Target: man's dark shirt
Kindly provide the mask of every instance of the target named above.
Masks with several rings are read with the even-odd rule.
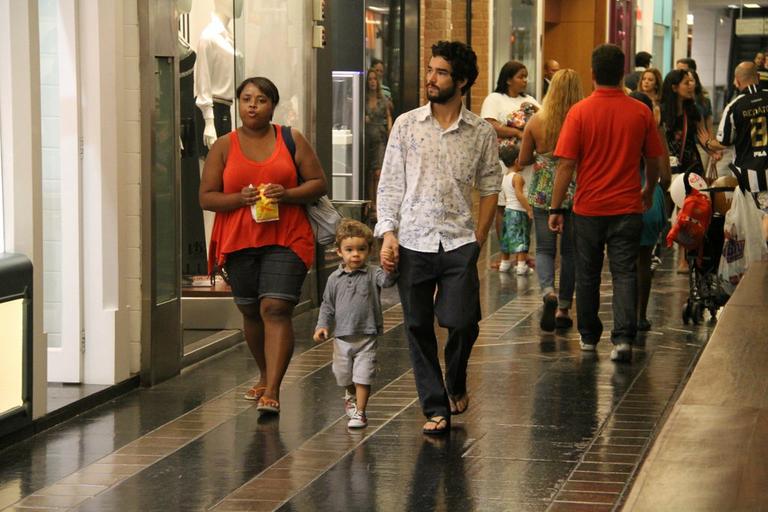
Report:
[[[638,85],[641,75],[645,71],[637,70],[632,72],[625,75],[624,80],[624,86],[630,90],[633,91],[637,90]]]
[[[726,146],[734,145],[735,155],[734,164],[745,176],[749,181],[751,191],[755,192],[768,190],[766,182],[766,171],[768,167],[768,90],[764,90],[756,85],[751,85],[744,90],[725,107],[717,135],[717,140]]]

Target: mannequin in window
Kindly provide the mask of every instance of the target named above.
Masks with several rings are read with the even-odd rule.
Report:
[[[198,155],[199,151],[196,132],[196,125],[202,118],[196,119],[197,108],[195,103],[193,71],[196,59],[196,53],[185,38],[179,33],[178,42],[179,80],[179,101],[180,130],[179,134],[181,153],[181,192],[180,196],[182,213],[181,231],[182,243],[182,272],[184,285],[192,284],[194,275],[205,275],[207,271],[207,258],[203,211],[199,206],[198,193],[200,181]],[[177,16],[190,13],[192,5],[192,0],[176,0]]]
[[[214,0],[214,10],[211,15],[211,21],[203,30],[198,41],[197,54],[194,70],[194,91],[197,106],[201,111],[204,124],[203,136],[204,152],[211,147],[217,138],[232,130],[232,119],[230,111],[233,102],[235,89],[235,63],[240,65],[241,59],[237,58],[233,37],[228,25],[234,17],[239,17],[242,12],[242,0]]]

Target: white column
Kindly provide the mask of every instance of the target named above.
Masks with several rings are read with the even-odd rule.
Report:
[[[42,222],[40,120],[40,86],[37,2],[25,0],[0,0],[0,58],[5,70],[0,76],[0,133],[2,141],[2,166],[5,244],[6,251],[24,254],[34,265],[33,306],[33,417],[37,418],[45,414],[47,373],[46,368],[47,347],[42,332],[42,308],[43,304],[42,281],[43,272],[42,243]]]
[[[81,108],[83,147],[82,179],[83,215],[83,295],[85,335],[84,382],[95,384],[114,384],[128,377],[128,357],[117,342],[117,321],[120,266],[118,228],[118,170],[120,166],[118,134],[120,121],[118,104],[121,100],[119,85],[122,67],[120,52],[122,48],[122,3],[93,0],[81,0],[79,8],[81,84]]]
[[[636,52],[645,51],[649,53],[653,56],[653,67],[661,68],[663,61],[663,56],[653,55],[654,10],[654,0],[638,0],[638,7],[641,13],[641,20],[636,25]]]
[[[687,20],[687,15],[689,11],[689,0],[675,0],[673,7],[673,18],[672,22],[673,36],[673,59],[672,66],[679,59],[687,56],[688,29]]]

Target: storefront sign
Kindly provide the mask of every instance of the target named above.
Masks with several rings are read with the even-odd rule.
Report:
[[[766,33],[766,18],[742,18],[736,20],[735,34],[738,36],[765,35]]]

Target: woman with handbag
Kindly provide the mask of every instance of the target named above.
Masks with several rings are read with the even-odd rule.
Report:
[[[304,205],[319,199],[326,191],[325,176],[314,151],[299,130],[291,129],[295,145],[295,160],[286,144],[280,127],[270,122],[280,97],[276,86],[267,78],[255,77],[244,80],[237,89],[236,94],[242,126],[218,139],[212,147],[204,166],[199,195],[201,207],[216,213],[209,252],[209,272],[222,268],[232,289],[235,303],[243,316],[245,338],[260,371],[259,381],[244,395],[246,399],[258,401],[257,409],[264,413],[279,413],[280,385],[293,353],[294,341],[292,313],[299,300],[303,282],[314,259],[315,242]]]
[[[637,261],[637,290],[638,294],[637,307],[637,331],[647,331],[651,329],[651,324],[647,317],[647,308],[649,303],[651,286],[653,274],[651,267],[653,252],[660,235],[666,227],[665,202],[664,191],[669,187],[671,179],[670,169],[668,163],[660,168],[659,179],[659,185],[654,190],[653,202],[650,208],[643,213],[643,227],[640,238],[640,244]],[[642,92],[637,91],[630,93],[630,96],[643,103],[653,112],[654,106],[652,98]],[[644,163],[640,167],[641,183],[645,187],[645,172]],[[668,153],[665,139],[659,127],[659,135],[666,152]]]
[[[663,81],[661,101],[661,124],[664,131],[669,152],[670,167],[672,174],[691,172],[704,178],[705,172],[696,144],[700,136],[705,136],[706,128],[700,113],[695,104],[695,80],[689,71],[676,69],[669,72]],[[678,273],[685,273],[689,271],[684,251],[679,251],[678,264]],[[668,217],[672,212],[667,210]]]

